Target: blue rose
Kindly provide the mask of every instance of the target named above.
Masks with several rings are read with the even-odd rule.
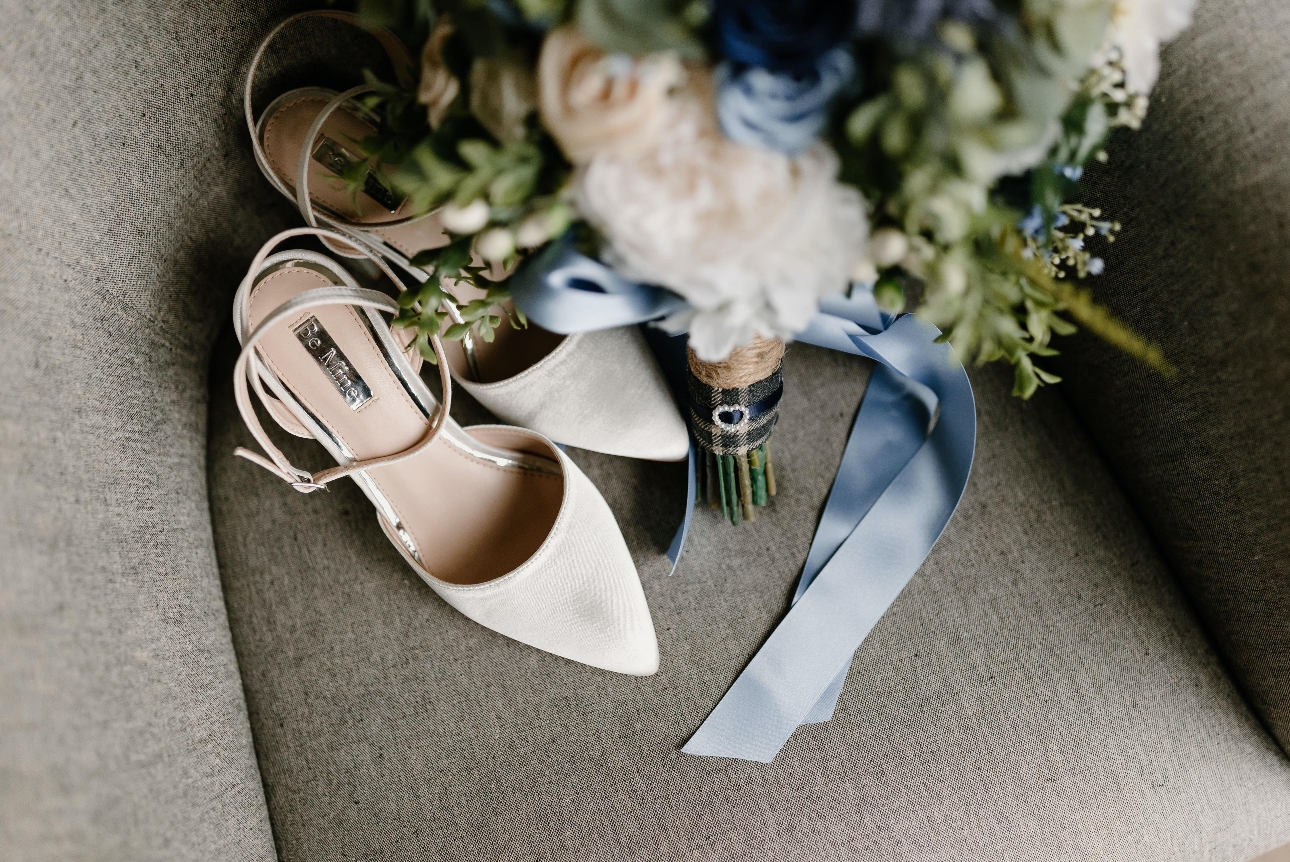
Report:
[[[805,74],[774,72],[758,67],[748,67],[739,72],[730,62],[722,63],[716,71],[717,90],[716,107],[721,126],[727,137],[740,144],[776,150],[795,155],[807,149],[820,135],[828,121],[830,105],[834,97],[854,80],[856,66],[851,54],[845,48],[835,48],[821,57],[812,70]]]
[[[719,52],[738,67],[759,67],[775,72],[809,74],[822,56],[846,42],[854,31],[856,20],[855,0],[716,0],[714,12],[716,34]]]
[[[997,13],[991,0],[858,0],[857,28],[861,33],[883,35],[918,41],[928,41],[933,37],[936,24],[945,19],[954,19],[970,25],[990,23],[996,19]]]

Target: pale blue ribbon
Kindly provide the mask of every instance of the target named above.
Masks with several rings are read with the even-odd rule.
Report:
[[[854,289],[852,298],[831,297],[797,340],[870,358],[876,363],[788,613],[682,750],[695,755],[730,757],[769,763],[798,726],[831,718],[856,649],[913,576],[949,522],[966,485],[975,446],[975,404],[966,372],[934,327],[909,315],[894,319],[879,311],[868,290]],[[511,289],[517,303],[537,324],[557,332],[574,332],[639,322],[679,310],[678,298],[660,289],[626,282],[606,267],[577,253],[569,243],[556,244],[517,273]],[[675,564],[688,529],[695,500],[695,452],[691,445],[686,517],[668,553]],[[661,358],[665,370],[675,363],[675,340]]]
[[[626,280],[604,265],[577,252],[570,236],[566,234],[523,265],[511,278],[509,286],[515,304],[532,320],[549,331],[564,334],[620,327],[653,320],[687,307],[685,300],[667,290]]]

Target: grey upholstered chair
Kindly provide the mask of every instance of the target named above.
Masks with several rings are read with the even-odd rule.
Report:
[[[406,569],[353,487],[303,498],[229,454],[244,435],[230,396],[230,296],[259,243],[296,219],[255,172],[236,101],[246,56],[284,4],[4,1],[0,3],[0,859],[11,860],[653,859],[898,860],[1001,859],[1247,860],[1290,840],[1290,146],[1290,6],[1279,0],[1202,0],[1193,30],[1165,53],[1165,74],[1143,133],[1115,142],[1110,168],[1089,182],[1089,196],[1126,224],[1100,286],[1111,305],[1165,347],[1182,372],[1168,383],[1096,342],[1068,340],[1062,370],[1072,381],[1024,404],[1010,397],[1006,369],[973,372],[981,420],[977,463],[961,510],[921,571],[858,653],[835,720],[800,730],[772,765],[690,758],[678,751],[783,610],[869,370],[863,361],[792,347],[781,435],[783,494],[762,524],[731,529],[700,513],[689,553],[671,578],[660,553],[679,514],[679,468],[575,453],[611,502],[632,546],[659,631],[663,668],[651,679],[620,678],[520,646],[454,614]],[[278,58],[279,78],[354,74],[343,46],[322,59]]]

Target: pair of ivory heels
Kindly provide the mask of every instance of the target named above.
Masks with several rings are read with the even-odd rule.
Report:
[[[364,87],[339,94],[312,87],[276,98],[257,120],[250,101],[254,74],[267,45],[283,28],[302,17],[329,17],[363,26],[347,13],[315,12],[289,19],[272,31],[255,55],[246,86],[246,116],[258,165],[272,184],[297,204],[310,226],[281,232],[258,252],[236,294],[233,317],[242,350],[234,372],[235,396],[243,419],[265,454],[236,450],[306,494],[345,476],[354,480],[374,504],[382,529],[415,572],[451,606],[481,625],[531,646],[583,663],[628,675],[652,675],[660,661],[653,623],[636,570],[612,513],[594,485],[552,441],[622,456],[668,461],[686,457],[687,428],[640,333],[634,327],[562,337],[536,328],[514,329],[504,322],[493,343],[430,340],[438,361],[442,404],[420,378],[421,357],[410,345],[415,331],[391,328],[382,315],[398,313],[398,303],[386,293],[365,287],[337,257],[370,260],[399,291],[427,276],[409,262],[417,252],[449,241],[434,214],[408,218],[378,187],[361,196],[357,211],[336,184],[336,160],[352,158],[345,145],[376,131],[356,99]],[[313,474],[293,466],[259,423],[250,392],[284,431],[320,442],[339,465]],[[462,428],[448,415],[455,382],[508,424]],[[398,70],[412,62],[394,35],[362,27],[380,41]],[[314,236],[337,256],[299,249],[277,250],[285,241]]]

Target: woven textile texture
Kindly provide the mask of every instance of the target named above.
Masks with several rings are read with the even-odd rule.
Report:
[[[273,860],[273,843],[212,543],[205,469],[208,356],[246,262],[265,238],[297,217],[272,196],[253,165],[239,108],[242,66],[269,23],[283,13],[280,4],[114,2],[110,4],[5,1],[0,4],[0,360],[6,373],[0,420],[0,858],[24,861]]]
[[[1219,665],[1129,506],[1054,392],[1027,406],[1009,397],[1006,370],[976,375],[981,421],[978,459],[964,503],[931,557],[859,652],[834,721],[801,729],[771,765],[684,756],[678,749],[724,692],[786,606],[867,375],[867,361],[799,345],[784,360],[785,396],[775,440],[781,494],[757,522],[734,527],[702,509],[675,576],[661,555],[681,514],[683,469],[569,450],[610,501],[636,559],[659,635],[662,669],[646,680],[612,675],[521,646],[455,614],[409,571],[378,528],[370,505],[350,483],[307,498],[229,453],[247,438],[230,400],[231,338],[214,363],[210,464],[215,540],[281,859],[725,860],[734,858],[883,860],[1016,859],[1245,860],[1290,838],[1290,764],[1254,719]],[[315,445],[292,439],[289,455],[297,463],[323,463]],[[454,402],[462,422],[486,420],[463,395]]]
[[[1198,5],[1194,29],[1165,51],[1162,75],[1143,131],[1114,139],[1108,169],[1090,172],[1086,200],[1125,224],[1120,238],[1106,250],[1108,275],[1094,281],[1099,296],[1134,327],[1159,342],[1180,373],[1170,382],[1090,338],[1066,347],[1065,391],[1130,495],[1248,699],[1285,748],[1290,749],[1290,453],[1290,159],[1290,5],[1274,0],[1206,0]]]

